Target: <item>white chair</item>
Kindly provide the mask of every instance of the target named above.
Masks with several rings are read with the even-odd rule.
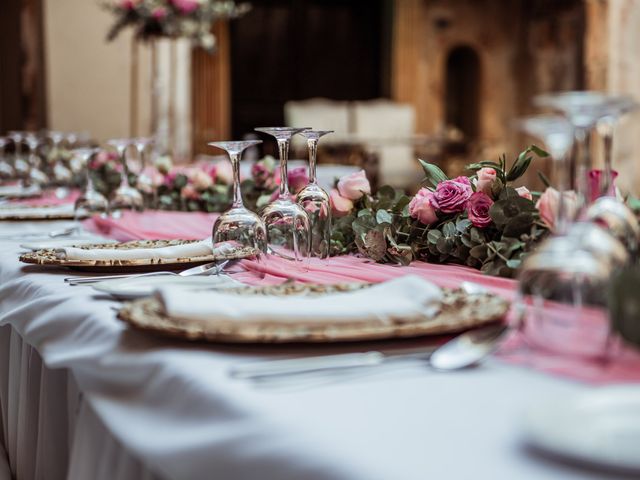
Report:
[[[285,122],[286,126],[299,127],[308,127],[318,130],[334,130],[333,134],[327,136],[322,139],[322,144],[331,143],[338,143],[344,141],[348,138],[351,131],[350,124],[350,119],[349,106],[348,102],[331,100],[322,98],[313,98],[308,100],[298,101],[290,101],[286,102],[284,108]],[[298,135],[293,137],[292,144],[294,150],[298,150],[306,146],[306,142],[304,138]]]
[[[354,137],[358,139],[370,149],[377,154],[379,163],[380,183],[399,187],[403,187],[415,181],[417,161],[415,157],[414,147],[415,131],[415,110],[412,105],[402,104],[384,99],[353,103],[354,131]]]

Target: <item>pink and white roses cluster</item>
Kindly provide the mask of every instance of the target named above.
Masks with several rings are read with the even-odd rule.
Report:
[[[490,209],[494,202],[494,191],[499,188],[497,174],[495,168],[482,168],[477,173],[474,192],[472,184],[468,177],[462,176],[440,182],[434,191],[427,188],[420,189],[409,204],[409,215],[427,226],[438,222],[439,218],[438,214],[446,215],[466,212],[469,219],[473,225],[479,228],[485,228],[491,225]],[[518,187],[516,190],[521,197],[532,200],[531,192],[525,187]]]
[[[354,202],[362,198],[363,196],[371,194],[371,186],[364,170],[360,170],[339,179],[336,187],[329,192],[330,200],[333,214],[337,217],[344,216],[350,213],[354,207]]]

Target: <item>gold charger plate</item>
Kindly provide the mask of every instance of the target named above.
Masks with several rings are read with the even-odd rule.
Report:
[[[140,272],[160,270],[181,270],[206,263],[223,260],[240,259],[255,256],[256,249],[249,247],[235,249],[229,253],[195,257],[189,257],[170,259],[111,260],[75,260],[61,259],[56,256],[55,249],[44,249],[22,254],[19,259],[23,263],[33,264],[56,267],[67,267],[78,270],[107,273],[118,272]],[[93,249],[97,248],[122,250],[138,248],[158,248],[196,242],[192,240],[139,240],[129,242],[109,244],[96,244],[78,245],[77,248],[88,249]]]
[[[388,324],[371,323],[318,325],[290,324],[244,324],[240,322],[218,322],[213,318],[205,324],[170,317],[165,314],[159,300],[155,298],[146,298],[127,303],[119,311],[118,317],[135,328],[171,337],[189,340],[228,343],[324,343],[404,338],[454,333],[487,324],[500,321],[507,313],[510,304],[505,300],[492,294],[471,295],[462,290],[444,289],[444,298],[438,313],[431,317],[394,319]],[[324,294],[366,288],[371,284],[348,284],[328,285],[285,284],[280,286],[262,287],[246,287],[230,290],[239,294],[250,295],[264,294],[275,295]]]
[[[72,209],[67,212],[61,213],[59,205],[43,205],[39,206],[19,205],[7,206],[9,205],[0,206],[0,221],[37,221],[66,220],[83,219],[88,218],[89,214],[86,212],[79,212],[77,216]],[[35,209],[43,211],[38,215],[29,214],[28,212]],[[14,213],[5,215],[1,212],[4,210],[11,210],[16,212]],[[19,213],[20,210],[24,210],[24,214]],[[50,213],[46,211],[50,209]]]

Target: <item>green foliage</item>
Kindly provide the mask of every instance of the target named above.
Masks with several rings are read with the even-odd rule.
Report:
[[[411,198],[388,186],[382,187],[375,196],[365,197],[358,201],[352,214],[335,220],[333,227],[332,253],[336,254],[356,251],[378,262],[393,263],[405,265],[416,259],[437,263],[455,263],[479,269],[486,274],[510,277],[520,265],[524,257],[548,232],[538,217],[538,212],[533,202],[523,198],[508,183],[521,177],[530,165],[534,156],[545,157],[547,153],[532,145],[518,156],[507,172],[507,161],[505,155],[496,162],[482,161],[467,166],[473,174],[485,166],[496,169],[497,179],[493,193],[495,202],[489,211],[493,224],[485,228],[475,227],[464,212],[458,214],[444,215],[434,225],[425,225],[410,217],[408,206]],[[425,172],[425,184],[434,190],[439,183],[448,179],[438,166],[419,160]]]

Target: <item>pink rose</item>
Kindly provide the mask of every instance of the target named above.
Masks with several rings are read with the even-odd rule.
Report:
[[[540,216],[544,223],[552,230],[555,229],[560,199],[560,192],[549,186],[541,196],[536,204],[536,207],[539,211]],[[563,193],[563,206],[567,219],[572,219],[575,215],[577,211],[578,201],[576,193],[573,191],[567,191]]]
[[[341,217],[347,215],[353,210],[354,206],[353,201],[340,195],[339,191],[336,189],[332,189],[329,194],[330,200],[331,205],[333,214],[337,217]]]
[[[199,194],[195,187],[191,184],[188,184],[181,188],[181,197],[186,199],[193,200],[198,200],[199,198]]]
[[[160,21],[166,18],[168,13],[166,8],[164,7],[158,7],[154,8],[151,15],[155,20],[159,20]]]
[[[287,172],[289,188],[292,192],[296,193],[303,189],[309,182],[309,178],[307,174],[307,169],[304,167],[298,167]]]
[[[432,205],[444,213],[456,213],[464,210],[469,199],[473,193],[469,179],[465,176],[461,176],[454,179],[444,181],[439,183],[431,200]]]
[[[488,227],[493,222],[489,214],[490,209],[494,202],[489,196],[483,192],[474,192],[468,200],[467,209],[468,217],[469,219],[475,227],[482,228]]]
[[[106,164],[113,161],[117,160],[117,155],[115,152],[105,151],[101,151],[93,157],[89,164],[89,168],[93,170],[99,169]]]
[[[134,9],[139,1],[140,0],[121,0],[119,3],[119,8],[126,10],[130,10]]]
[[[257,162],[252,165],[251,171],[251,175],[255,182],[256,186],[261,187],[270,187],[274,186],[273,177],[272,173],[263,162]]]
[[[168,173],[164,176],[164,185],[168,187],[172,187],[178,174],[178,172],[174,170]]]
[[[216,164],[216,182],[224,184],[229,185],[233,183],[233,168],[230,162],[220,162]]]
[[[524,186],[522,186],[515,189],[519,196],[526,199],[531,200],[533,199],[531,192]]]
[[[206,172],[201,170],[197,170],[190,175],[190,179],[194,186],[197,190],[201,191],[205,190],[211,186],[213,182],[211,176]]]
[[[480,169],[477,173],[476,190],[483,192],[491,197],[492,191],[492,187],[497,175],[496,170],[493,168],[486,167]]]
[[[359,200],[363,195],[367,195],[371,193],[371,187],[364,170],[360,170],[349,175],[343,177],[338,181],[337,188],[341,196],[353,200]]]
[[[197,10],[199,6],[199,2],[196,0],[172,0],[174,7],[184,14],[189,14]]]
[[[426,188],[421,188],[409,203],[409,212],[411,217],[419,220],[422,224],[429,225],[436,222],[438,219],[436,211],[431,202],[434,195],[434,193]]]
[[[616,189],[614,184],[615,180],[618,175],[618,171],[611,171],[611,176],[609,188],[606,194],[603,193],[605,177],[603,170],[595,169],[588,172],[589,199],[591,203],[601,196],[605,195],[608,196],[616,196]]]

